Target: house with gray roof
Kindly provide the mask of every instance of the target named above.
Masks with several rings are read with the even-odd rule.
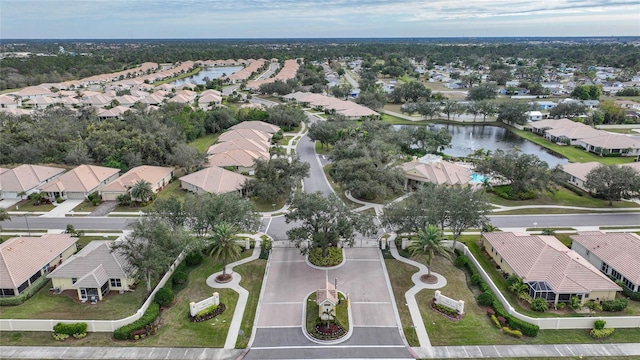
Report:
[[[115,241],[103,240],[94,240],[88,244],[79,252],[71,257],[46,277],[52,280],[53,288],[58,292],[68,290],[75,290],[79,300],[101,301],[111,291],[117,291],[122,292],[131,290],[132,286],[135,282],[131,266],[124,255],[117,251],[112,252],[112,245]]]
[[[572,249],[605,274],[610,276],[620,281],[631,291],[640,292],[640,236],[634,233],[606,233],[599,231],[588,231],[586,232],[579,232],[575,235],[571,235],[572,243]]]

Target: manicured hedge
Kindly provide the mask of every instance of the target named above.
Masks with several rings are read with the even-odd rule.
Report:
[[[322,257],[322,248],[315,248],[310,250],[308,255],[309,257],[309,262],[314,265],[324,267],[329,267],[339,265],[343,260],[343,254],[341,248],[333,247],[328,247],[328,252],[326,257]]]
[[[619,298],[621,299],[601,301],[601,305],[603,310],[606,311],[615,312],[624,310],[627,306],[629,301],[625,298]]]
[[[70,336],[84,334],[87,332],[87,324],[83,322],[73,323],[68,324],[62,323],[57,323],[53,329],[55,333],[60,334],[65,334]]]
[[[490,306],[492,307],[498,317],[501,316],[505,318],[509,327],[522,331],[521,333],[529,337],[534,337],[538,335],[539,330],[539,326],[525,322],[510,315],[504,308],[490,288],[488,284],[484,281],[476,268],[465,255],[459,255],[455,262],[456,265],[460,264],[467,268],[471,274],[471,281],[476,284],[477,284],[484,294],[488,292],[493,296],[493,300]]]
[[[160,313],[160,307],[156,302],[152,302],[141,318],[130,324],[119,328],[114,331],[114,338],[121,340],[127,340],[131,338],[131,333],[137,330],[142,329],[156,320]]]
[[[173,300],[174,298],[174,293],[172,289],[168,287],[159,288],[154,297],[154,302],[155,302],[162,307],[162,306],[166,306],[170,304]]]
[[[49,279],[47,279],[45,275],[43,275],[35,281],[32,285],[23,292],[17,296],[11,297],[0,297],[0,306],[15,306],[19,305],[23,303],[41,289],[44,285],[48,283]]]

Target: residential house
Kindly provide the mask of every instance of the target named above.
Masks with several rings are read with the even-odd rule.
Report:
[[[583,304],[589,301],[613,300],[621,288],[575,251],[568,248],[561,242],[553,236],[520,234],[511,232],[491,232],[483,234],[482,239],[483,246],[501,272],[509,275],[514,274],[522,279],[527,286],[529,295],[533,298],[542,298],[551,303],[569,302],[572,297],[577,297]]]
[[[577,140],[576,144],[583,147],[587,151],[603,156],[611,154],[622,156],[640,156],[640,141],[628,136],[616,134],[612,134],[602,131],[601,130],[601,135]]]
[[[48,234],[41,237],[16,237],[8,239],[0,244],[0,297],[7,297],[16,296],[22,293],[44,275],[62,263],[75,253],[77,239],[69,234]]]
[[[245,121],[231,127],[230,130],[249,129],[255,130],[263,132],[272,134],[276,133],[281,130],[278,126],[261,121]]]
[[[241,191],[244,184],[248,178],[243,175],[217,167],[208,167],[180,178],[182,189],[196,193],[205,193],[220,194],[237,191]]]
[[[557,105],[555,102],[551,101],[536,101],[535,103],[540,110],[548,110],[552,109]]]
[[[537,121],[539,121],[543,119],[543,116],[541,112],[539,111],[527,111],[525,113],[528,122]]]
[[[592,170],[601,165],[601,163],[597,162],[588,162],[584,163],[570,163],[561,165],[563,172],[569,175],[568,182],[573,185],[583,190],[588,191],[589,190],[585,187],[586,177]]]
[[[575,235],[571,235],[572,243],[572,249],[588,261],[595,267],[604,273],[622,282],[630,291],[640,292],[640,236],[634,233],[606,233],[599,231],[589,231],[585,232],[579,232]]]
[[[103,186],[100,192],[104,201],[115,201],[120,194],[130,193],[132,187],[138,182],[143,180],[149,182],[154,193],[160,192],[165,186],[169,184],[174,174],[174,167],[163,167],[143,165],[133,168],[118,178]]]
[[[222,167],[240,172],[245,172],[252,176],[255,170],[256,160],[262,160],[267,161],[271,158],[268,152],[262,152],[243,149],[237,149],[235,150],[230,150],[217,154],[209,155],[207,161],[204,165],[204,167],[211,167],[213,166]]]
[[[222,98],[221,96],[214,93],[211,93],[205,94],[204,93],[199,96],[197,101],[198,103],[198,107],[203,110],[207,110],[216,107],[220,106],[222,103]]]
[[[22,100],[31,99],[40,96],[52,96],[53,94],[49,88],[42,86],[31,86],[20,90],[14,93],[10,93],[8,94],[16,96]]]
[[[223,142],[217,143],[209,147],[207,151],[207,155],[211,155],[216,154],[223,153],[230,150],[241,150],[241,149],[253,151],[264,152],[269,152],[270,144],[266,142],[259,141],[245,138],[237,138],[232,140]]]
[[[40,191],[46,193],[46,197],[51,201],[55,201],[58,197],[65,200],[70,199],[80,200],[88,198],[89,194],[100,190],[101,187],[114,180],[119,176],[120,169],[89,165],[80,165],[39,188]]]
[[[52,286],[57,293],[67,290],[76,290],[79,301],[101,301],[110,291],[129,292],[135,283],[135,278],[131,275],[132,269],[125,256],[119,251],[111,251],[114,241],[104,240],[94,240],[85,246],[81,251],[74,255],[46,276],[52,280]]]
[[[221,134],[218,139],[219,142],[223,142],[238,139],[248,139],[253,140],[259,142],[264,142],[271,143],[272,134],[256,130],[250,129],[238,129],[236,130],[229,130]]]
[[[0,108],[10,108],[14,109],[21,105],[21,101],[20,98],[8,95],[0,95]]]
[[[37,188],[53,180],[64,172],[66,169],[36,165],[29,165],[25,164],[4,172],[0,176],[0,199],[17,199],[37,191]]]
[[[429,182],[429,183],[449,185],[469,185],[472,179],[470,169],[447,161],[443,161],[439,156],[427,155],[421,158],[415,158],[411,161],[403,164],[402,168],[407,179],[406,184],[406,188],[414,188],[423,183]]]

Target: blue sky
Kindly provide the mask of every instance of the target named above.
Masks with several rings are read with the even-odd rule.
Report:
[[[93,0],[89,1],[55,0],[0,0],[0,38],[199,38],[261,38],[388,37],[581,36],[640,35],[640,0],[455,0],[424,1],[405,0],[223,0],[210,1],[136,0]]]

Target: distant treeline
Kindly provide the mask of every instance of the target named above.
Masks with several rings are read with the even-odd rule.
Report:
[[[319,60],[357,57],[367,59],[382,58],[389,54],[426,60],[430,64],[444,64],[457,61],[461,61],[469,66],[497,63],[506,58],[527,58],[544,59],[549,65],[608,66],[640,70],[640,52],[637,47],[623,42],[603,42],[583,43],[573,38],[566,41],[533,43],[529,42],[471,42],[461,44],[460,39],[451,39],[450,44],[422,39],[377,39],[373,39],[307,40],[296,39],[282,40],[134,40],[92,41],[52,41],[34,42],[23,41],[19,44],[3,44],[3,51],[28,51],[36,53],[55,54],[59,56],[34,56],[27,58],[6,58],[0,60],[0,90],[34,85],[45,82],[57,82],[126,69],[148,61],[162,63],[188,60],[270,58],[286,59],[302,57],[308,60]],[[65,55],[59,53],[59,46],[64,47]]]

